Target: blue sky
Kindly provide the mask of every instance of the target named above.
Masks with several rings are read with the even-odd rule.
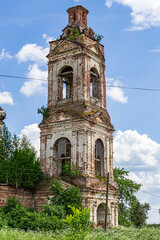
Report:
[[[7,0],[1,3],[0,14],[0,75],[12,75],[45,79],[47,78],[47,61],[45,58],[48,52],[48,40],[55,39],[61,35],[61,31],[67,24],[68,20],[66,11],[69,7],[81,4],[89,10],[88,21],[88,26],[92,27],[95,32],[104,35],[102,42],[105,48],[106,68],[106,80],[108,85],[142,88],[151,88],[160,89],[160,0],[154,0],[83,0],[76,1],[70,0],[31,0],[26,1],[14,0],[15,1]],[[111,116],[112,122],[115,128],[114,153],[114,164],[130,171],[130,177],[139,183],[143,184],[142,190],[155,195],[160,196],[160,137],[159,133],[160,113],[159,108],[160,92],[127,90],[118,88],[107,88],[107,108]],[[37,109],[47,102],[47,83],[40,81],[30,81],[26,79],[20,79],[0,77],[0,105],[6,110],[7,114],[6,124],[11,132],[21,135],[25,133],[30,138],[34,145],[38,148],[39,144],[39,131],[37,125],[41,120],[41,116],[37,114]],[[138,196],[141,202],[149,202],[152,208],[149,214],[148,222],[160,222],[160,216],[157,211],[160,207],[159,199],[143,192],[139,192]]]

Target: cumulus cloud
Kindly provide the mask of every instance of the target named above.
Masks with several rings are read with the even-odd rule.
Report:
[[[139,134],[136,130],[132,131],[133,130],[128,130],[123,132],[122,131],[118,131],[115,136],[114,141],[114,157],[115,165],[120,167],[124,167],[125,169],[129,170],[129,177],[136,182],[143,184],[143,190],[147,190],[151,189],[153,191],[156,189],[160,189],[160,144],[154,141],[145,134]]]
[[[0,54],[0,60],[12,59],[12,57],[9,52],[6,51],[6,49],[2,49],[2,52]]]
[[[130,130],[128,130],[124,132],[120,131],[117,132],[114,141],[114,149],[115,153],[114,157],[116,163],[121,164],[134,166],[134,168],[140,169],[143,167],[147,167],[149,168],[153,166],[156,166],[160,158],[160,144],[159,144],[151,139],[145,134],[141,135],[135,130],[134,131]]]
[[[160,26],[160,1],[158,0],[108,0],[106,1],[106,5],[109,9],[111,7],[113,3],[116,3],[121,4],[127,7],[131,8],[131,10],[132,10],[130,14],[131,16],[133,26],[127,30],[141,30],[152,27],[152,26],[157,27],[155,26]]]
[[[14,103],[12,95],[10,92],[4,91],[6,92],[0,92],[0,104],[8,104],[13,105]]]
[[[38,125],[39,124],[35,123],[24,127],[21,131],[19,135],[20,139],[23,135],[27,136],[27,137],[35,148],[37,152],[38,157],[40,154],[40,128],[39,130]]]
[[[117,88],[123,86],[122,82],[119,80],[115,80],[112,78],[108,78],[106,79],[107,85],[111,85],[115,87],[107,87],[106,93],[108,97],[110,97],[112,100],[117,101],[123,103],[127,103],[128,101],[128,97],[124,95],[124,93],[122,89],[121,88]]]
[[[44,71],[40,70],[37,64],[34,64],[29,66],[29,71],[27,75],[28,78],[34,78],[33,80],[31,79],[28,81],[24,82],[23,86],[21,87],[20,92],[24,94],[28,97],[35,94],[36,93],[38,93],[46,91],[46,84],[48,83],[43,80],[47,80],[47,71]]]
[[[159,220],[158,209],[160,209],[160,204],[156,205],[157,213],[155,210],[155,204],[157,200],[157,204],[159,199],[149,194],[153,194],[160,197],[159,191],[160,193],[160,144],[154,141],[145,134],[140,134],[136,131],[128,130],[123,132],[122,131],[118,131],[115,136],[114,141],[114,158],[115,166],[120,168],[124,167],[124,169],[129,171],[129,178],[137,183],[142,184],[141,191],[139,191],[137,195],[138,199],[142,202],[148,202],[151,206],[151,211],[149,211],[149,217],[148,222],[151,223],[158,222]],[[154,213],[154,218],[152,217]]]
[[[23,62],[32,61],[40,65],[46,64],[47,63],[47,59],[46,56],[49,52],[49,48],[44,48],[41,46],[36,45],[38,44],[27,44],[23,46],[20,51],[16,54],[16,58],[18,59],[19,63]]]

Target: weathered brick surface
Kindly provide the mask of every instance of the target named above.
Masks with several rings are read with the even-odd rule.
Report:
[[[117,211],[118,202],[117,198],[118,190],[117,185],[114,180],[113,173],[113,134],[114,128],[111,123],[111,120],[106,108],[106,97],[105,68],[104,47],[94,40],[94,33],[92,29],[88,28],[87,23],[87,17],[88,11],[81,6],[71,8],[67,11],[69,15],[69,21],[67,26],[64,30],[59,40],[50,42],[50,51],[48,56],[48,76],[49,80],[48,85],[48,106],[50,110],[50,116],[39,125],[41,132],[41,166],[44,172],[51,176],[58,177],[61,173],[61,167],[66,160],[60,154],[60,148],[62,153],[66,152],[58,144],[59,139],[65,139],[70,142],[71,149],[68,151],[72,153],[68,158],[71,163],[72,167],[76,167],[79,171],[80,176],[70,182],[73,184],[80,187],[83,195],[83,203],[85,207],[91,207],[91,219],[96,224],[103,223],[104,214],[105,194],[106,185],[95,177],[99,173],[106,178],[108,171],[110,174],[110,181],[108,212],[108,223],[112,226],[118,226],[118,209]],[[76,26],[81,35],[72,40],[68,40],[68,36],[72,35],[72,29]],[[99,158],[96,148],[97,139],[101,147],[101,151],[103,156],[101,160],[95,158]],[[66,84],[66,96],[64,97],[64,84]]]
[[[21,202],[23,206],[29,207],[33,207],[34,206],[33,195],[31,191],[26,191],[22,189],[17,189],[13,187],[5,185],[2,185],[1,183],[0,188],[0,206],[4,206],[6,204],[8,197],[13,197],[15,196],[20,199],[20,203]]]

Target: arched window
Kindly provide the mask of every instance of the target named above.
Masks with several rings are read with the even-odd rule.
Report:
[[[101,203],[101,205],[100,203],[97,209],[97,226],[102,225],[100,226],[104,227],[105,221],[105,205],[106,207],[105,203]],[[107,210],[107,224],[109,221],[110,214],[109,211],[109,207]]]
[[[104,174],[104,147],[103,142],[99,139],[98,138],[95,144],[95,173],[96,177],[98,175],[103,176]]]
[[[100,95],[101,89],[100,82],[98,72],[95,68],[91,68],[90,73],[90,96],[95,98],[99,100],[100,100],[100,97],[101,93]]]
[[[58,85],[59,89],[59,95],[58,93],[59,100],[72,98],[73,92],[72,93],[73,89],[73,68],[69,66],[64,67],[62,70],[61,69],[59,76],[60,76],[59,87]]]
[[[67,164],[67,163],[71,164],[71,145],[70,141],[66,138],[62,138],[58,139],[55,143],[54,148],[54,155],[56,158],[57,165],[60,171],[63,167],[63,166]]]
[[[76,19],[76,13],[73,13],[73,20],[75,23]]]

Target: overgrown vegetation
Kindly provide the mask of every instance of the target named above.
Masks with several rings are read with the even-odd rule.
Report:
[[[101,41],[104,37],[104,36],[99,34],[95,34],[94,38],[96,42],[97,41],[99,44]]]
[[[137,227],[141,227],[141,226],[146,224],[147,214],[150,207],[148,203],[143,204],[139,202],[135,195],[137,193],[141,186],[141,184],[138,184],[128,178],[128,176],[129,172],[123,169],[117,168],[114,169],[114,174],[115,180],[118,184],[119,189],[119,193],[120,193],[118,197],[119,201],[118,212],[118,220],[120,225],[127,226],[135,225]]]
[[[50,114],[49,108],[44,106],[43,104],[40,109],[39,107],[37,111],[38,114],[42,114],[44,120],[45,119],[49,117],[49,112]]]
[[[69,162],[63,165],[62,166],[62,175],[68,176],[72,178],[74,178],[79,175],[79,171],[74,164],[72,167],[70,162]]]
[[[39,231],[51,231],[53,232],[59,230],[69,229],[67,235],[69,239],[83,239],[90,232],[91,228],[91,224],[89,220],[89,210],[84,209],[82,206],[82,198],[79,189],[75,187],[70,187],[67,189],[63,189],[62,185],[58,179],[54,179],[51,185],[51,192],[50,203],[42,206],[42,211],[38,212],[34,208],[28,209],[22,206],[19,201],[16,197],[11,198],[9,197],[6,205],[0,208],[0,228],[7,226],[11,228],[15,228],[22,229],[26,231],[30,230]]]
[[[58,179],[54,179],[51,184],[51,190],[50,188],[51,194],[50,203],[56,206],[63,206],[64,210],[65,210],[66,214],[72,214],[72,210],[71,207],[77,208],[78,209],[82,209],[82,197],[79,188],[73,186],[66,189],[64,189]]]
[[[4,124],[2,128],[2,137],[1,135],[2,140],[0,144],[0,182],[2,183],[6,183],[13,186],[24,188],[33,188],[37,182],[38,183],[41,180],[43,175],[40,166],[39,158],[37,158],[35,148],[33,147],[25,135],[24,137],[23,135],[22,139],[18,138],[16,135],[12,136],[5,124]]]
[[[70,33],[68,37],[67,36],[67,40],[75,40],[79,37],[82,38],[83,37],[82,34],[79,33],[78,27],[76,27],[71,29],[70,28]]]

